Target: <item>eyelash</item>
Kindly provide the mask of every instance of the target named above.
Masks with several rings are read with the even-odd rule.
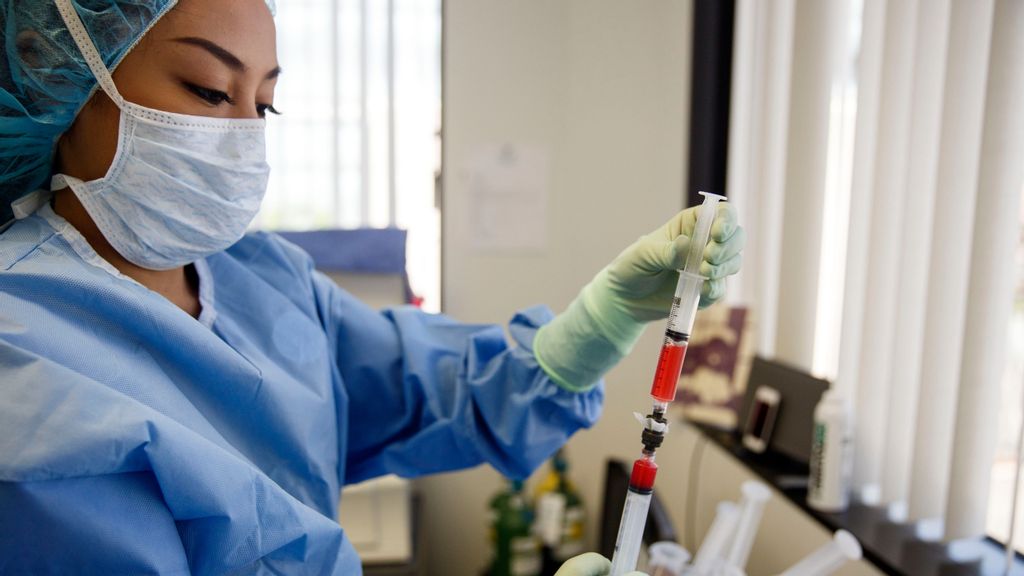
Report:
[[[275,109],[273,105],[261,104],[257,106],[257,111],[260,117],[265,117],[267,112],[276,115],[281,115],[281,112]]]
[[[226,92],[213,89],[206,88],[190,83],[185,83],[186,88],[197,96],[213,106],[218,106],[224,102],[234,106],[235,102]],[[257,112],[260,117],[264,117],[267,112],[277,115],[281,113],[271,105],[267,104],[257,104]]]

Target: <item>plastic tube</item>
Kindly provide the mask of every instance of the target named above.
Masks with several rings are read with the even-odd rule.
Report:
[[[718,504],[715,518],[698,551],[694,563],[695,572],[699,574],[706,574],[723,561],[725,552],[734,533],[739,516],[739,508],[734,502],[724,501]]]
[[[781,574],[781,576],[827,576],[842,567],[846,562],[858,560],[862,557],[862,549],[856,538],[846,530],[840,530],[835,533],[832,541],[821,547]]]
[[[647,571],[650,576],[682,576],[691,556],[689,552],[676,542],[667,541],[653,543],[648,549],[648,562]]]
[[[753,543],[759,528],[764,507],[771,496],[771,491],[765,484],[755,481],[747,481],[742,485],[741,490],[743,495],[740,505],[740,515],[734,540],[726,561],[727,565],[745,569]]]
[[[620,576],[636,569],[640,549],[650,503],[653,492],[642,494],[630,488],[627,493],[612,562],[611,576]]]

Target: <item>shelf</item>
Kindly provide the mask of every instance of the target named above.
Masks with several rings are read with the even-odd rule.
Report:
[[[806,505],[808,469],[807,465],[776,454],[756,454],[746,450],[734,434],[703,425],[690,423],[704,436],[732,456],[830,531],[846,529],[860,540],[865,558],[883,573],[894,576],[1003,576],[1005,568],[1004,547],[989,538],[976,543],[981,558],[968,562],[959,562],[950,556],[948,546],[940,542],[929,542],[919,539],[911,526],[892,522],[882,509],[854,503],[844,512],[837,514],[822,513]],[[1018,554],[1013,573],[1024,574],[1024,562]]]

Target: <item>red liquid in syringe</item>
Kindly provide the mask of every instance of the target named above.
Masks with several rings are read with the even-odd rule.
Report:
[[[650,395],[656,400],[662,402],[672,402],[675,398],[677,385],[687,348],[687,337],[683,335],[669,334],[666,338],[660,354],[655,376]]]
[[[654,461],[653,453],[645,454],[645,455],[634,462],[629,482],[629,489],[635,492],[643,494],[652,493],[655,479],[658,470],[658,466]]]

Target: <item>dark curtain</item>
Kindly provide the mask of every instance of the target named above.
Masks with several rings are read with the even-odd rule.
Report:
[[[734,0],[695,0],[694,4],[690,127],[689,132],[689,166],[687,187],[685,192],[688,205],[700,204],[701,198],[697,192],[705,191],[721,194],[726,193],[726,165],[727,159],[734,14],[735,10]]]

